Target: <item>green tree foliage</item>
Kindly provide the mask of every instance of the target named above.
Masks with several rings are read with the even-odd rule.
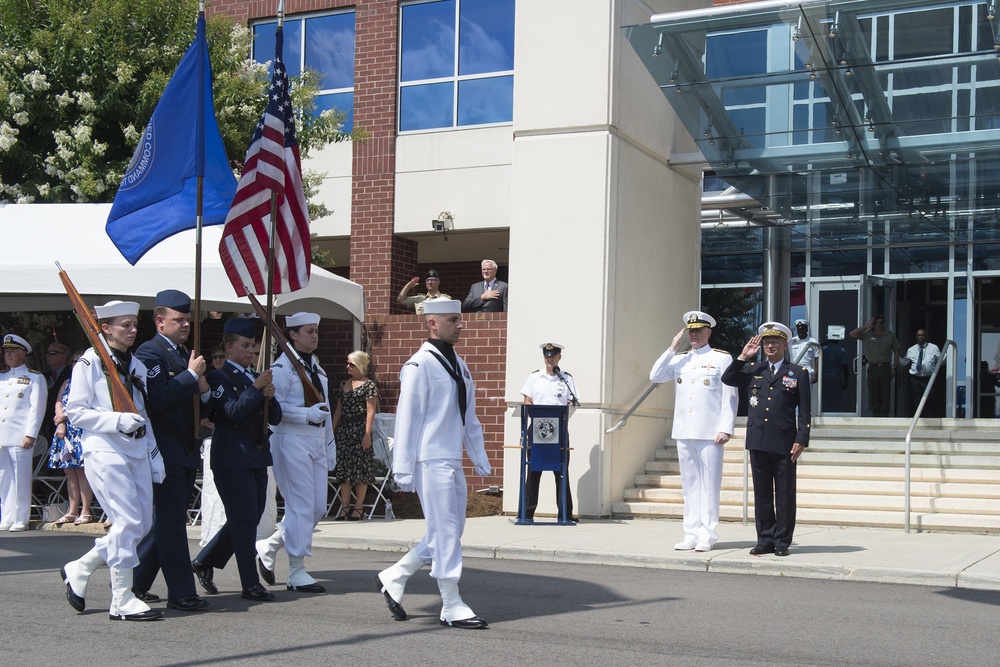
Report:
[[[762,294],[760,289],[730,288],[703,289],[701,296],[702,310],[716,318],[717,326],[713,328],[710,343],[712,347],[725,350],[735,357],[739,355],[746,343],[757,331]]]
[[[139,138],[179,60],[194,39],[197,0],[0,0],[0,202],[111,202]],[[226,150],[235,171],[239,172],[266,98],[268,67],[249,60],[252,32],[225,16],[211,17],[207,30],[214,80],[215,108]],[[362,131],[350,135],[339,132],[345,114],[328,112],[312,116],[319,75],[311,70],[293,80],[293,104],[302,112],[298,127],[301,155],[329,143],[363,136]],[[310,205],[314,218],[329,212],[320,205]],[[307,177],[307,183],[316,183],[316,176]]]

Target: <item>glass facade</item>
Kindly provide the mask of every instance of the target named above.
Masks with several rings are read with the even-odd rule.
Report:
[[[401,4],[400,12],[399,132],[434,130],[456,127],[508,123],[512,121],[513,105],[514,0],[433,0]]]
[[[750,4],[655,16],[651,24],[625,28],[627,36],[712,167],[705,179],[705,196],[745,194],[739,206],[718,204],[702,213],[702,295],[718,290],[761,288],[768,256],[783,256],[789,271],[788,321],[804,316],[814,322],[813,336],[821,339],[841,326],[851,331],[875,312],[884,312],[905,349],[917,328],[926,328],[931,341],[955,340],[959,354],[947,367],[969,397],[948,396],[948,407],[957,415],[974,416],[983,409],[972,398],[988,381],[983,372],[1000,366],[993,358],[1000,335],[1000,310],[986,297],[1000,267],[1000,22],[990,1],[928,3],[902,0],[834,1],[754,7]],[[895,414],[904,416],[906,399],[900,395]],[[859,388],[857,412],[864,414],[865,403]],[[844,341],[854,356],[854,340]]]
[[[355,14],[352,10],[335,13],[309,16],[287,20],[283,23],[284,39],[283,57],[290,77],[298,76],[306,68],[317,71],[320,75],[320,90],[315,99],[316,107],[313,113],[318,114],[331,108],[348,113],[342,130],[349,133],[353,128],[353,101],[355,46]],[[269,62],[274,58],[276,19],[257,22],[253,26],[254,38],[253,55],[255,61],[263,63]]]

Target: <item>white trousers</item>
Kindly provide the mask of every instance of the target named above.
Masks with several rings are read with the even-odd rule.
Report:
[[[677,446],[684,501],[683,527],[686,540],[702,544],[714,545],[718,541],[717,527],[719,520],[719,511],[724,447],[711,440],[677,440]]]
[[[0,447],[0,515],[0,521],[7,523],[28,523],[30,518],[32,467],[32,448],[22,448],[19,444],[15,446],[6,446]]]
[[[284,516],[278,527],[284,539],[287,555],[294,557],[311,556],[312,534],[319,521],[326,513],[328,489],[327,453],[321,429],[317,429],[321,434],[317,437],[292,434],[272,434],[270,439],[274,478],[284,500]]]
[[[426,523],[426,534],[414,548],[414,554],[425,562],[431,561],[430,576],[436,579],[452,579],[456,581],[461,577],[462,569],[461,537],[464,531],[467,501],[467,485],[460,460],[441,460],[417,462],[414,473],[414,482]]]
[[[112,527],[107,534],[95,540],[95,545],[103,559],[110,568],[129,569],[138,566],[137,545],[152,527],[152,481],[148,457],[134,458],[111,452],[86,452],[84,469],[87,478],[100,504],[112,522]]]

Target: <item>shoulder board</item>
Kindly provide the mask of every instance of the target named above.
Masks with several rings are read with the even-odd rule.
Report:
[[[808,368],[804,366],[798,366],[803,372],[807,372],[808,374]]]
[[[532,375],[540,372],[540,369],[536,369],[532,371],[531,371],[529,375]]]
[[[42,376],[42,373],[38,371],[29,369],[29,374],[35,375]]]
[[[731,356],[731,354],[727,351],[723,349],[715,348],[712,349],[715,351],[724,354],[727,356]]]
[[[690,350],[685,350],[685,351],[677,353],[676,356],[680,356],[689,354],[692,351]]]
[[[572,377],[572,374],[566,371],[562,371],[562,372],[565,376]]]

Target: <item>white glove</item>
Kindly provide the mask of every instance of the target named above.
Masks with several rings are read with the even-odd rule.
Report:
[[[474,467],[476,474],[483,477],[491,475],[491,467],[488,461],[484,462],[475,464]]]
[[[118,419],[118,430],[126,434],[131,434],[145,424],[145,419],[139,415],[134,413],[121,413]]]
[[[315,424],[324,424],[329,415],[329,410],[326,403],[318,403],[308,408],[306,418],[308,423]]]
[[[159,454],[158,450],[154,449],[150,455],[150,465],[153,484],[162,484],[165,479],[165,467],[163,459]]]
[[[336,467],[336,445],[334,440],[332,440],[326,445],[327,465],[327,469],[332,472]]]
[[[413,476],[412,474],[398,473],[393,475],[393,479],[400,492],[412,492],[415,490]]]

